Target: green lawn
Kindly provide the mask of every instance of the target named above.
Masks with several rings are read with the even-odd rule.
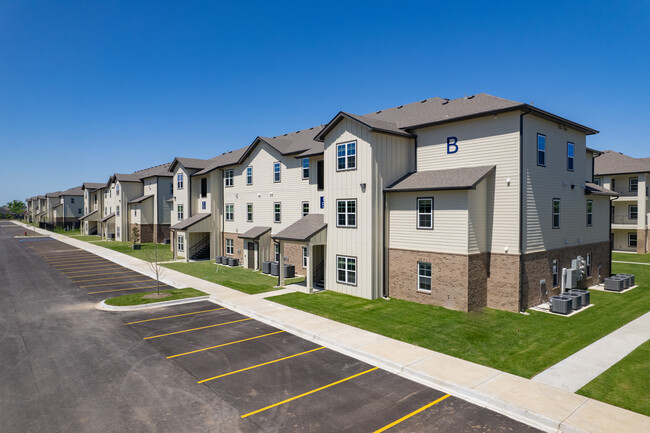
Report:
[[[97,235],[73,235],[72,238],[82,241],[90,242],[94,242],[101,241],[101,237]]]
[[[325,292],[313,295],[295,293],[269,298],[273,301],[436,351],[528,378],[531,377],[650,310],[650,266],[614,264],[614,272],[635,273],[640,287],[624,294],[591,291],[592,307],[572,317],[561,317],[539,312],[531,311],[529,316],[486,308],[481,312],[469,314],[445,309],[440,307],[393,299],[388,301],[382,299],[368,300],[333,292]]]
[[[157,293],[155,292],[141,293],[125,295],[107,299],[104,303],[114,306],[127,306],[147,304],[159,302],[183,299],[202,296],[206,296],[207,294],[201,291],[191,288],[185,288],[183,289],[179,289],[161,290],[161,292],[169,293],[173,294],[168,297],[157,299],[145,299],[144,296],[151,293]]]
[[[648,398],[648,386],[650,382],[650,340],[638,347],[638,348],[577,392],[578,394],[650,416],[650,398]]]
[[[76,236],[81,235],[80,229],[70,230],[64,230],[64,228],[59,227],[55,227],[53,231],[55,233],[70,236]]]
[[[213,262],[204,262],[180,263],[171,263],[165,264],[162,266],[181,272],[240,291],[250,294],[254,294],[276,290],[278,278],[267,275],[241,267],[230,267],[221,265],[217,265]],[[285,284],[290,284],[303,281],[304,277],[299,277],[285,280]]]
[[[157,246],[158,252],[158,262],[172,260],[173,256],[172,252],[170,249],[169,245],[156,244],[152,243],[143,243],[140,250],[132,250],[132,242],[104,241],[100,241],[92,243],[98,245],[112,250],[138,258],[147,261],[154,261],[153,255],[153,251]]]
[[[616,261],[635,262],[650,263],[650,254],[642,254],[624,253],[620,253],[612,252],[612,261]]]

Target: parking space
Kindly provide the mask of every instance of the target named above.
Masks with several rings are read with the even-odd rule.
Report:
[[[454,431],[461,432],[538,431],[500,415],[354,359],[206,301],[192,304],[149,311],[120,313],[119,317],[145,341],[153,345],[169,360],[176,363],[190,373],[199,384],[203,384],[238,411],[242,419],[248,419],[271,431]]]

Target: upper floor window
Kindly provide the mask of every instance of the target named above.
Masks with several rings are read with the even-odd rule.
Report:
[[[281,180],[281,167],[280,162],[274,162],[273,167],[273,181],[276,182],[280,182]]]
[[[177,219],[179,220],[183,220],[184,218],[184,206],[182,205],[177,205]]]
[[[173,195],[173,180],[170,184],[170,194]]]
[[[567,146],[567,170],[572,171],[574,170],[574,144],[568,141]]]
[[[552,204],[553,202],[552,211],[552,226],[554,229],[560,227],[560,199],[556,198],[554,198]]]
[[[253,183],[253,168],[251,167],[247,167],[246,172],[246,184],[248,185],[252,185]]]
[[[592,226],[593,218],[593,200],[587,200],[587,207],[586,212],[587,210],[586,218],[586,222],[587,226]]]
[[[177,176],[177,189],[183,189],[184,187],[184,178],[183,173],[179,173]]]
[[[417,229],[433,229],[433,198],[417,198],[417,205],[418,208],[417,213]]]
[[[303,158],[302,161],[302,179],[309,179],[310,166],[309,165],[309,158]]]
[[[70,201],[71,204],[74,204],[75,202],[75,200],[73,196]]]
[[[616,183],[614,178],[612,178],[610,183],[611,187],[611,190],[614,191],[615,191],[616,187]]]
[[[599,178],[595,178],[594,181],[595,184],[599,186],[601,185],[601,179]]]
[[[337,170],[348,170],[356,168],[356,142],[351,142],[347,143],[337,144]]]
[[[337,227],[356,227],[356,200],[337,200]]]
[[[542,134],[538,134],[537,137],[537,165],[540,166],[545,166],[545,154],[546,136]]]
[[[207,178],[203,178],[201,179],[200,190],[200,196],[203,197],[207,197]]]
[[[274,204],[274,223],[280,223],[281,221],[281,203],[277,202],[275,203]]]
[[[225,187],[232,187],[234,184],[234,171],[233,169],[229,169],[224,171],[224,179]]]
[[[234,204],[226,204],[225,207],[225,220],[228,221],[234,221]]]
[[[252,203],[248,203],[247,206],[247,222],[252,222],[253,220],[253,205]]]
[[[78,210],[78,214],[82,215],[80,214],[82,214],[82,210],[80,207]]]
[[[205,200],[203,200],[201,206],[202,206],[202,210],[206,210],[207,204]]]
[[[94,195],[94,203],[97,204],[98,200],[98,196],[96,195]]]
[[[632,177],[630,178],[629,179],[629,192],[638,192],[638,177]]]
[[[118,204],[116,207],[116,216],[120,216],[120,207]]]
[[[119,184],[116,184],[116,194],[119,194],[120,191]]]
[[[309,202],[302,202],[302,215],[303,217],[309,214]]]
[[[636,205],[630,205],[628,209],[628,215],[629,219],[634,220],[638,219],[638,206]]]

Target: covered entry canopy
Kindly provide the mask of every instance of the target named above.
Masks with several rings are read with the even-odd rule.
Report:
[[[271,227],[258,226],[253,228],[238,236],[239,238],[244,240],[243,265],[250,269],[260,269],[262,261],[269,260],[271,252],[271,238],[270,240]]]
[[[238,236],[239,238],[253,240],[257,240],[262,236],[268,232],[271,231],[271,227],[265,227],[261,226],[259,227],[255,227],[242,234]]]
[[[308,214],[296,222],[286,228],[272,238],[276,240],[280,240],[298,242],[307,242],[315,235],[327,227],[327,225],[324,221],[324,214]]]
[[[201,227],[196,226],[199,222],[203,221],[212,215],[209,213],[199,213],[177,223],[170,227],[170,230],[175,231],[184,231],[207,232],[211,231],[209,225],[205,226],[201,225]],[[192,228],[192,230],[188,229]]]
[[[98,209],[80,218],[79,219],[79,220],[84,221],[99,221],[100,217]]]

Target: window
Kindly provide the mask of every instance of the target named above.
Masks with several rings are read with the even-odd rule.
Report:
[[[82,210],[80,207],[78,210],[78,214],[81,215],[82,214]]]
[[[119,194],[120,191],[119,184],[116,184],[116,195]]]
[[[280,260],[280,247],[279,243],[275,243],[274,246],[274,258],[276,262],[279,262]]]
[[[179,173],[177,176],[177,189],[183,189],[184,186],[184,182],[183,173]]]
[[[592,226],[593,218],[593,200],[587,200],[587,207],[586,212],[587,210],[586,219],[586,225],[588,226]]]
[[[356,142],[350,142],[348,143],[337,144],[337,171],[356,169]]]
[[[347,284],[356,285],[356,258],[352,257],[341,256],[337,256],[337,282]]]
[[[234,253],[234,240],[232,239],[226,239],[226,254],[229,255],[233,255]]]
[[[230,169],[229,170],[225,170],[224,173],[225,187],[232,187],[234,184],[234,170]]]
[[[179,236],[181,235],[177,236],[177,250],[180,251],[184,251],[184,236]]]
[[[249,203],[245,206],[247,206],[247,222],[252,222],[253,220],[253,204],[251,203]]]
[[[634,220],[638,219],[638,206],[636,205],[629,205],[628,210],[628,217],[629,219]]]
[[[567,146],[567,170],[572,171],[574,170],[574,144],[568,141]]]
[[[433,198],[418,198],[417,201],[417,229],[433,229]]]
[[[321,160],[317,162],[317,190],[323,190],[324,188],[324,162],[325,161]]]
[[[309,179],[309,174],[310,170],[309,163],[309,158],[303,158],[302,161],[302,179]]]
[[[594,181],[595,184],[599,186],[601,185],[601,179],[599,178],[595,178]]]
[[[173,195],[173,180],[170,184],[170,195]]]
[[[276,182],[280,182],[281,180],[281,171],[280,173],[281,167],[280,162],[274,162],[273,167],[273,181]]]
[[[552,260],[552,286],[555,287],[559,286],[559,263],[557,259],[553,259],[555,260]]]
[[[587,276],[591,276],[592,255],[592,254],[593,253],[588,253],[586,259],[586,272]]]
[[[431,291],[431,263],[422,262],[418,262],[418,291],[430,293]]]
[[[206,201],[202,201],[201,206],[202,206],[202,210],[206,210]]]
[[[628,247],[637,247],[637,234],[635,233],[628,233]]]
[[[304,246],[302,248],[302,266],[303,268],[307,268],[308,263],[308,248]]]
[[[204,198],[207,197],[207,178],[203,178],[201,179],[200,188],[200,197]]]
[[[553,199],[552,216],[552,226],[554,229],[560,227],[560,199],[556,198]]]
[[[108,215],[107,208],[106,206],[104,209],[104,215]]]
[[[234,221],[234,204],[226,204],[225,207],[225,220],[228,221]]]
[[[97,204],[98,200],[98,196],[96,195],[94,195],[94,203]]]
[[[274,204],[274,223],[280,223],[281,221],[281,203],[277,202],[275,203]]]
[[[183,205],[177,205],[177,219],[179,220],[183,220],[184,216],[184,212]]]
[[[120,228],[118,225],[116,228],[116,236],[119,237],[120,237]]]
[[[251,167],[247,167],[246,172],[246,184],[248,185],[252,185],[253,183],[253,168]]]
[[[632,177],[630,178],[629,179],[629,192],[638,192],[638,177]]]
[[[616,183],[614,178],[612,178],[611,181],[611,189],[613,192],[616,188]]]
[[[356,200],[337,200],[337,227],[356,227]]]
[[[116,216],[120,216],[120,207],[118,204],[116,207]]]
[[[541,134],[537,134],[537,165],[540,166],[545,166],[545,149],[546,139],[545,135]]]
[[[137,209],[134,209],[134,216],[137,217]]]
[[[75,202],[75,200],[73,196],[70,201],[71,204],[74,204]]]
[[[309,214],[309,202],[302,202],[302,215],[303,217]]]

